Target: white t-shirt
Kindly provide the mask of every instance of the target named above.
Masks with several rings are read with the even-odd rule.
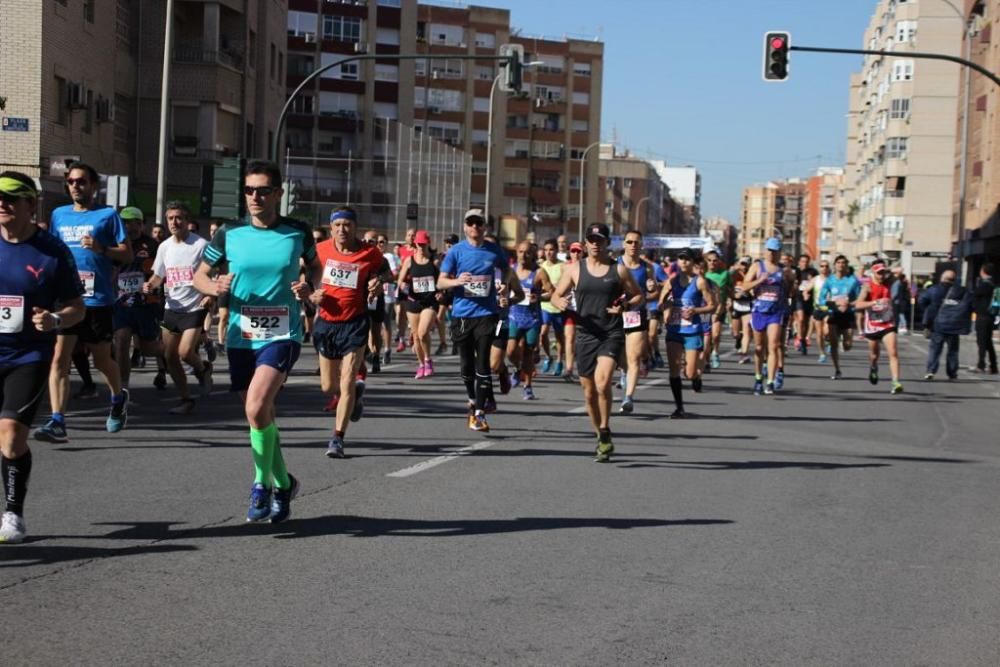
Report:
[[[184,242],[179,242],[172,236],[159,245],[153,267],[153,273],[164,280],[165,308],[175,312],[191,312],[196,311],[203,297],[193,286],[193,276],[201,261],[204,250],[208,245],[206,240],[194,233],[189,233]]]

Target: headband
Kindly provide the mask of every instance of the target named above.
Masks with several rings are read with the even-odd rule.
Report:
[[[6,194],[18,198],[37,198],[37,192],[34,187],[27,184],[18,179],[7,177],[0,177],[0,193]]]
[[[356,217],[355,212],[343,210],[332,212],[330,219],[330,223],[339,220],[347,220],[352,222],[356,222]]]

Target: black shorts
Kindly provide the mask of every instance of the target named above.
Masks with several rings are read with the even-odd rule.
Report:
[[[825,309],[814,308],[811,315],[813,319],[819,321],[823,321],[827,319],[829,314],[829,310]]]
[[[313,333],[313,342],[317,353],[327,359],[338,360],[342,359],[349,354],[367,346],[371,322],[369,316],[365,315],[345,322],[333,322],[320,318],[316,320]]]
[[[647,311],[648,321],[662,322],[662,312],[658,310],[653,311]]]
[[[370,323],[374,328],[383,324],[386,318],[386,313],[384,304],[376,304],[376,308],[374,309],[369,308],[367,312]]]
[[[841,331],[852,330],[856,327],[855,319],[855,315],[853,311],[843,312],[835,310],[829,310],[827,318],[828,325],[838,328]]]
[[[494,337],[492,342],[492,346],[498,349],[505,350],[509,339],[509,322],[508,318],[504,317],[497,320],[497,327],[494,333]]]
[[[77,336],[80,342],[87,344],[93,344],[108,343],[112,340],[114,328],[113,323],[113,306],[102,306],[100,307],[87,307],[82,321],[72,327],[60,330],[58,335],[68,335]]]
[[[621,356],[625,343],[625,332],[621,329],[616,329],[612,331],[595,334],[579,326],[577,330],[575,349],[576,359],[578,370],[578,375],[582,377],[594,377],[598,357],[605,356],[618,360]]]
[[[409,313],[418,314],[424,310],[429,309],[434,309],[436,310],[439,304],[436,301],[430,302],[412,301],[408,300],[403,302],[402,301],[405,312]]]
[[[131,306],[116,304],[113,309],[113,327],[115,331],[127,329],[144,341],[156,341],[160,338],[159,315],[159,309],[157,304],[142,304]]]
[[[34,362],[13,366],[0,367],[0,418],[14,420],[27,427],[31,426],[39,405],[46,392],[51,361]]]
[[[219,309],[229,309],[230,292],[228,291],[216,297],[216,304]]]
[[[880,341],[886,336],[891,333],[896,333],[898,329],[894,326],[880,331],[868,333],[863,334],[866,339],[874,341]]]
[[[200,329],[203,327],[207,310],[203,309],[196,310],[188,313],[169,310],[165,311],[161,327],[167,331],[174,334],[180,334],[187,330],[194,329]]]

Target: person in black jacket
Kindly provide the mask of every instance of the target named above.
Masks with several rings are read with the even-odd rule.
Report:
[[[946,371],[949,380],[957,379],[960,336],[969,333],[971,329],[972,301],[972,293],[956,282],[956,273],[950,269],[941,274],[940,282],[925,293],[924,325],[931,332],[925,378],[932,381],[939,367],[939,361],[942,350],[947,344]]]
[[[981,267],[978,283],[973,294],[973,302],[976,318],[975,323],[978,351],[978,359],[976,369],[980,372],[986,372],[986,361],[987,355],[989,360],[989,373],[998,374],[997,356],[992,339],[994,316],[991,311],[995,286],[995,269],[993,264],[987,263]]]

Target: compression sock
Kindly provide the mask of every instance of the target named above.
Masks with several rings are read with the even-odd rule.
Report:
[[[280,433],[275,421],[266,430],[270,430],[273,434],[274,442],[272,460],[272,467],[275,487],[281,489],[285,489],[290,487],[291,483],[281,449]]]
[[[476,377],[474,397],[476,405],[477,411],[482,411],[485,406],[485,402],[488,397],[492,395],[492,374],[481,375],[477,373]]]
[[[63,413],[59,412],[53,412],[51,419],[56,422],[60,424],[65,424],[65,417]]]
[[[275,444],[275,432],[272,424],[262,429],[250,428],[250,440],[255,471],[255,482],[269,486],[272,480],[273,460],[273,455]]]
[[[463,379],[467,392],[468,399],[471,401],[475,401],[476,397],[476,389],[475,380],[471,378],[463,378]]]
[[[2,457],[2,473],[6,504],[6,510],[19,516],[23,516],[23,505],[26,497],[28,484],[32,465],[32,455],[30,449],[25,454],[15,460]]]
[[[683,397],[682,393],[683,389],[682,380],[680,377],[670,377],[670,385],[675,404],[677,410],[683,411]]]

